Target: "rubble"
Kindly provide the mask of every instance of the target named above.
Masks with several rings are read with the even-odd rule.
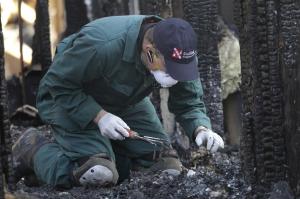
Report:
[[[212,154],[208,153],[204,148],[192,148],[192,152],[188,159],[182,161],[185,168],[181,174],[177,176],[170,175],[166,173],[153,173],[131,172],[131,178],[114,187],[107,187],[103,188],[97,187],[76,187],[72,189],[60,191],[56,190],[50,186],[46,185],[39,187],[29,187],[25,186],[23,180],[17,184],[18,195],[16,194],[17,198],[21,198],[31,196],[32,198],[65,199],[90,198],[88,199],[120,198],[143,199],[153,198],[158,199],[174,198],[178,199],[183,198],[209,198],[216,199],[229,198],[233,199],[252,198],[251,191],[248,184],[244,182],[240,168],[239,151],[226,145],[225,150]],[[14,142],[26,127],[16,126],[11,126],[12,137]],[[46,126],[37,127],[44,132],[46,136],[51,138],[51,130]]]

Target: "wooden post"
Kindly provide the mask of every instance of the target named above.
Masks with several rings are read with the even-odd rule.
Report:
[[[218,41],[216,33],[217,31],[217,12],[218,14],[217,1],[215,0],[184,0],[183,3],[184,14],[184,18],[189,22],[190,22],[198,36],[198,64],[200,73],[200,77],[202,84],[204,92],[203,98],[207,109],[208,116],[210,117],[212,125],[212,129],[217,133],[223,135],[224,131],[223,122],[223,109],[221,95],[221,73],[219,61],[218,50]]]
[[[253,186],[253,193],[257,193],[258,197],[264,198],[265,194],[270,191],[271,185],[281,181],[289,181],[296,195],[300,196],[300,173],[299,169],[300,163],[300,95],[299,90],[300,86],[299,33],[300,29],[299,22],[300,17],[298,1],[294,0],[288,1],[280,0],[235,1],[236,13],[235,18],[239,27],[241,50],[242,74],[243,122],[243,127],[241,137],[241,153],[242,169],[246,178]]]
[[[12,157],[11,153],[12,141],[10,133],[10,123],[8,113],[8,108],[7,89],[5,76],[4,61],[4,45],[2,29],[1,18],[1,11],[0,14],[0,129],[0,146],[1,144],[0,153],[0,173],[1,171],[0,180],[0,197],[4,199],[4,185],[7,184],[9,190],[15,190],[15,185],[13,176]]]

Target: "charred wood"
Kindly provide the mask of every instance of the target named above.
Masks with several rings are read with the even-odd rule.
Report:
[[[116,0],[92,0],[91,2],[91,6],[92,20],[108,16],[123,15],[128,15],[129,13],[129,0],[120,1]]]
[[[4,182],[1,177],[0,183],[0,199],[4,199]],[[0,171],[2,177],[3,172],[2,165],[2,155],[0,158]],[[1,133],[2,135],[2,130]]]
[[[32,61],[32,65],[39,64],[40,64],[43,72],[45,73],[48,69],[52,62],[51,51],[50,37],[50,33],[49,24],[50,26],[49,17],[48,4],[48,0],[37,0],[36,5],[36,18],[34,26],[35,33],[33,39],[33,50]]]
[[[219,61],[217,42],[218,41],[217,37],[217,15],[218,11],[217,6],[217,0],[191,0],[189,1],[183,1],[184,18],[191,23],[198,36],[198,63],[200,75],[204,92],[204,101],[206,105],[207,111],[212,123],[212,127],[214,131],[222,135],[224,130],[223,123],[223,111],[221,95],[221,73]]]
[[[284,92],[283,94],[285,99],[284,104],[284,117],[286,118],[284,124],[284,134],[286,138],[287,155],[289,171],[288,175],[290,183],[297,196],[300,196],[300,170],[299,172],[300,163],[300,95],[299,91],[300,87],[300,69],[299,71],[300,63],[299,57],[300,47],[299,39],[300,31],[299,23],[300,17],[300,2],[296,0],[280,0],[278,4],[280,9],[278,10],[280,29],[281,32],[279,45],[280,49],[280,56],[282,67],[282,77],[284,81]]]
[[[155,15],[159,15],[160,17],[162,8],[163,4],[162,1],[158,0],[139,0],[140,9],[140,13],[142,14]]]
[[[8,80],[7,81],[7,86],[8,96],[9,102],[8,100],[9,114],[9,118],[14,113],[17,108],[22,106],[23,105],[22,98],[22,89],[21,82],[19,78],[15,76],[13,76]]]
[[[172,0],[172,9],[173,17],[183,18],[184,15],[183,10],[183,0]]]
[[[284,93],[286,93],[285,99],[290,93],[286,91],[286,81],[292,81],[291,77],[287,78],[283,76],[288,67],[296,69],[296,65],[288,64],[284,66],[284,59],[289,60],[296,60],[289,55],[294,55],[296,51],[294,47],[297,43],[295,36],[297,31],[295,25],[291,21],[295,20],[295,13],[288,16],[290,23],[286,21],[282,24],[283,16],[296,10],[292,5],[284,11],[280,1],[270,0],[258,0],[254,1],[246,0],[235,2],[235,18],[239,28],[240,36],[242,71],[242,85],[243,109],[243,128],[241,138],[241,151],[242,167],[246,178],[253,186],[256,193],[261,197],[270,190],[271,185],[277,182],[286,180],[287,169],[286,168],[287,159],[286,147],[288,146],[285,139],[287,134],[295,134],[291,127],[287,128],[284,124],[286,124],[287,112],[287,104],[284,100]],[[293,46],[290,42],[289,48],[284,49],[281,45],[286,45],[288,41],[293,41]],[[286,42],[283,43],[283,35],[286,35]],[[297,117],[293,117],[292,121],[297,121]],[[290,5],[292,1],[287,1]],[[297,84],[293,84],[295,89]]]
[[[64,33],[63,37],[66,37],[76,32],[84,25],[89,22],[89,20],[87,16],[87,8],[85,3],[84,0],[65,0],[66,19],[66,23],[67,27]]]
[[[1,127],[0,134],[1,132],[0,139],[0,146],[1,144],[0,153],[0,169],[1,173],[0,186],[1,191],[0,192],[0,197],[3,197],[3,194],[4,184],[8,184],[7,185],[10,190],[14,190],[15,188],[12,166],[12,160],[11,151],[12,141],[10,133],[10,123],[8,113],[8,109],[7,90],[5,77],[4,60],[4,46],[2,28],[1,19],[0,21],[0,115],[1,118],[0,123],[0,129]]]

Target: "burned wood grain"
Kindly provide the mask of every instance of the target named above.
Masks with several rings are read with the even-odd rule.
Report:
[[[297,169],[300,163],[299,156],[299,144],[300,140],[299,133],[299,83],[298,60],[297,56],[299,52],[299,8],[294,0],[258,0],[254,1],[246,0],[235,1],[235,18],[239,28],[240,36],[242,71],[243,120],[243,129],[241,139],[241,156],[242,166],[246,179],[254,186],[254,192],[258,192],[260,196],[269,191],[272,184],[282,181],[288,180],[296,193],[299,194],[299,172]]]
[[[223,109],[221,95],[221,71],[219,61],[218,51],[217,26],[217,15],[218,9],[216,0],[191,0],[187,1],[183,1],[184,18],[189,22],[190,22],[196,33],[198,37],[198,63],[200,75],[204,92],[204,101],[206,105],[207,111],[212,123],[212,127],[214,131],[220,134],[224,134],[223,119]]]
[[[84,0],[65,0],[66,21],[66,26],[67,26],[65,31],[63,37],[66,37],[76,32],[84,25],[89,22],[89,20],[87,16],[87,8],[85,3]]]
[[[97,19],[102,17],[120,15],[128,15],[129,13],[129,0],[117,1],[119,0],[94,0],[92,1],[91,2],[91,12],[92,18],[91,20]]]
[[[33,49],[32,61],[32,65],[39,64],[41,65],[42,69],[42,71],[46,72],[51,64],[52,62],[51,48],[50,39],[50,24],[49,17],[48,4],[48,0],[37,0],[36,5],[36,18],[34,26],[35,33],[33,37],[33,44],[32,51]]]
[[[4,198],[4,184],[6,184],[10,190],[14,190],[15,188],[12,165],[12,158],[11,151],[12,141],[10,133],[10,123],[8,115],[8,109],[7,90],[5,77],[4,60],[4,45],[2,28],[1,19],[0,22],[0,129],[0,146],[1,144],[0,153],[0,170],[1,174],[0,185],[0,198]],[[1,17],[1,12],[0,15]]]

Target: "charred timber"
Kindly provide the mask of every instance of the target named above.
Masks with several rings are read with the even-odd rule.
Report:
[[[140,12],[141,14],[156,15],[160,16],[161,14],[163,4],[162,1],[158,0],[139,0],[140,10]]]
[[[286,137],[287,155],[289,171],[289,181],[297,196],[300,196],[300,173],[299,169],[300,165],[300,95],[299,91],[300,87],[300,66],[299,53],[300,47],[299,38],[300,30],[299,26],[300,14],[300,10],[299,1],[295,0],[279,0],[279,21],[281,34],[279,46],[280,46],[280,55],[283,73],[282,77],[284,81],[284,115],[285,119],[284,128],[284,132]]]
[[[119,0],[92,0],[91,2],[91,6],[92,20],[100,18],[109,16],[122,15],[128,15],[129,13],[129,0],[117,1]]]
[[[242,65],[242,86],[243,108],[243,127],[241,139],[241,151],[242,167],[246,178],[253,186],[256,193],[260,196],[269,191],[272,184],[286,179],[286,172],[287,156],[286,149],[289,145],[286,142],[286,136],[290,134],[295,136],[296,130],[286,126],[286,117],[295,122],[295,128],[297,123],[297,117],[291,117],[291,108],[296,110],[296,105],[285,103],[284,99],[291,98],[291,90],[287,91],[287,82],[294,80],[290,77],[284,77],[289,68],[293,68],[295,75],[296,62],[293,62],[297,43],[296,32],[298,31],[294,22],[292,21],[296,20],[294,11],[297,10],[294,6],[286,6],[290,8],[285,10],[282,2],[275,0],[241,0],[235,2],[235,13],[240,33],[241,59]],[[292,1],[282,1],[286,4],[293,4]],[[298,84],[294,84],[291,88],[295,89]],[[293,160],[299,164],[299,157],[297,161]],[[287,106],[290,110],[287,113]],[[288,47],[284,48],[288,43]]]
[[[12,160],[11,151],[12,141],[10,133],[10,123],[8,113],[8,109],[7,90],[5,77],[4,60],[4,44],[3,37],[1,19],[0,22],[0,84],[0,112],[1,116],[0,125],[1,130],[0,131],[1,135],[0,136],[0,143],[1,147],[0,156],[0,169],[1,173],[0,186],[0,197],[4,198],[4,192],[3,192],[5,182],[10,190],[14,190],[15,189],[14,182],[12,166]]]
[[[221,73],[219,61],[217,42],[217,15],[218,9],[216,0],[190,0],[188,1],[183,1],[184,18],[191,23],[198,36],[198,57],[199,65],[198,63],[199,70],[204,92],[204,101],[206,105],[207,111],[212,123],[212,127],[217,133],[222,134],[224,130],[223,123],[223,109],[221,95]]]
[[[37,0],[36,5],[36,18],[34,26],[35,33],[33,39],[33,50],[32,61],[32,65],[39,64],[41,64],[42,69],[43,73],[47,71],[52,62],[51,50],[50,37],[50,33],[49,24],[50,26],[49,17],[48,4],[48,0]]]
[[[1,176],[0,181],[0,199],[3,199],[4,197],[4,180],[2,176],[4,172],[3,169],[3,165],[5,162],[5,148],[1,146],[3,145],[1,144],[5,142],[5,134],[4,130],[1,124],[0,139],[1,148],[0,153],[0,172]],[[1,79],[0,92],[2,89],[2,84],[3,80],[2,78],[2,74],[4,67],[4,45],[3,41],[2,24],[0,19],[0,27],[1,31],[0,36],[0,65]],[[2,96],[1,94],[0,114],[1,114],[0,118],[1,123],[2,123],[4,115],[4,111],[2,105]]]
[[[67,27],[64,33],[64,36],[62,37],[66,37],[76,32],[84,25],[89,22],[89,20],[87,16],[87,8],[85,3],[84,0],[65,0],[66,19],[66,23]]]
[[[253,128],[253,111],[252,107],[253,97],[253,68],[252,68],[254,60],[252,58],[254,53],[254,49],[252,46],[254,42],[254,37],[252,37],[253,30],[255,26],[254,19],[254,3],[250,1],[248,2],[244,2],[240,0],[235,0],[235,10],[234,17],[238,26],[239,30],[240,45],[241,59],[241,65],[242,81],[241,90],[243,102],[242,111],[243,112],[242,117],[243,126],[240,143],[240,150],[242,167],[246,178],[251,184],[255,184],[255,156],[254,145],[255,147]]]

